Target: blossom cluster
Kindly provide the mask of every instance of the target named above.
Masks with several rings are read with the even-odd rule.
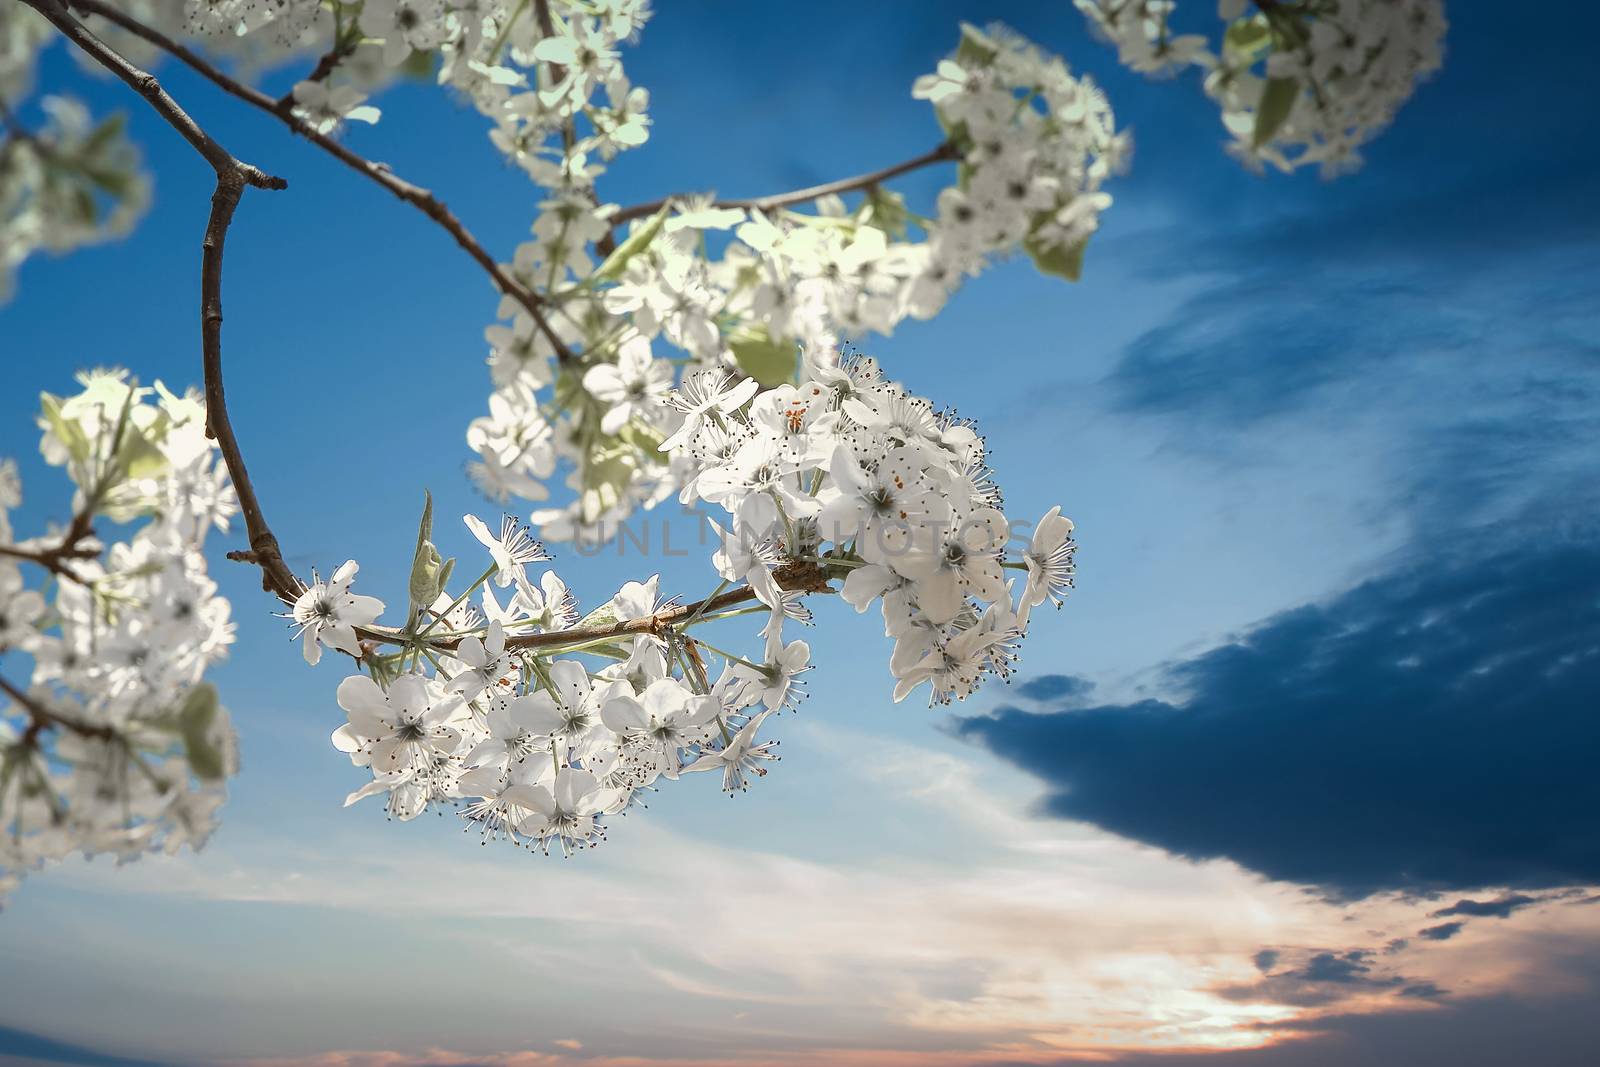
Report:
[[[825,350],[805,359],[800,384],[765,388],[717,368],[697,368],[667,400],[678,425],[657,447],[685,470],[682,502],[722,509],[713,563],[720,583],[700,602],[662,605],[658,577],[630,583],[582,618],[565,581],[550,569],[535,577],[530,568],[550,558],[525,525],[508,516],[497,531],[471,514],[464,522],[490,555],[489,566],[454,597],[445,588],[455,567],[431,545],[431,502],[419,531],[406,623],[393,631],[377,624],[385,605],[353,591],[354,561],[305,590],[290,613],[312,664],[326,647],[345,653],[366,670],[342,680],[336,696],[348,719],[333,735],[334,746],[373,776],[346,801],[383,794],[391,818],[410,819],[436,804],[454,804],[484,835],[566,852],[600,841],[608,819],[638,803],[641,793],[688,772],[716,770],[731,793],[764,774],[775,744],[757,736],[767,719],[801,700],[811,649],[791,628],[813,621],[806,595],[835,589],[860,612],[878,604],[894,646],[890,661],[897,701],[926,684],[933,704],[966,698],[987,675],[1009,678],[1031,610],[1048,601],[1059,605],[1074,581],[1072,524],[1055,508],[1017,545],[975,427],[884,378],[873,359]],[[699,628],[749,615],[763,617],[758,651],[742,655],[709,643]]]
[[[232,731],[205,673],[234,640],[229,605],[207,573],[202,549],[209,530],[226,528],[237,504],[206,432],[204,406],[196,396],[142,387],[120,370],[80,374],[81,392],[65,399],[43,395],[41,454],[48,464],[63,467],[77,487],[72,524],[23,541],[14,539],[10,512],[21,504],[21,484],[14,461],[0,462],[0,679],[6,695],[0,709],[0,891],[40,865],[76,851],[131,859],[148,850],[201,846],[211,832],[235,761]],[[121,541],[98,535],[93,524],[113,523],[127,532]]]
[[[987,674],[1008,678],[1031,610],[1048,599],[1059,605],[1074,580],[1072,523],[1054,509],[1040,522],[1016,559],[1007,559],[1013,534],[980,437],[973,424],[884,378],[874,359],[825,351],[805,359],[801,383],[764,390],[739,409],[742,390],[717,370],[702,370],[675,399],[686,418],[668,444],[693,456],[697,469],[680,494],[685,503],[702,502],[722,507],[729,523],[714,561],[724,581],[747,583],[770,614],[764,633],[769,659],[779,654],[785,619],[809,620],[809,612],[775,578],[774,569],[804,561],[844,575],[841,596],[860,612],[879,602],[887,636],[895,641],[890,663],[897,702],[926,682],[932,704],[967,698]],[[1022,573],[1021,587],[1005,576],[1008,566]]]
[[[314,583],[296,603],[293,617],[306,641],[307,659],[316,662],[322,645],[352,654],[366,671],[342,679],[336,697],[348,720],[333,735],[333,745],[373,776],[345,802],[383,794],[390,817],[407,821],[438,804],[451,805],[484,836],[569,853],[604,839],[607,818],[637,804],[639,793],[688,772],[717,771],[730,793],[765,773],[776,744],[755,736],[768,716],[796,702],[809,655],[804,642],[791,642],[767,665],[719,653],[728,662],[714,682],[706,672],[711,649],[687,630],[740,612],[702,608],[675,625],[660,621],[659,577],[629,583],[582,619],[564,581],[551,569],[534,578],[528,567],[550,558],[517,520],[508,516],[497,531],[470,514],[465,522],[492,556],[488,569],[462,593],[451,598],[425,565],[414,572],[411,593],[432,597],[424,603],[412,602],[409,622],[398,632],[375,628],[383,603],[350,592],[357,565],[347,561],[329,583]],[[429,522],[425,515],[419,560],[430,558]],[[399,644],[398,652],[381,653],[371,639]]]
[[[1003,27],[963,27],[960,47],[912,87],[914,95],[932,102],[945,140],[932,160],[958,162],[955,183],[938,194],[935,218],[914,215],[899,195],[874,184],[852,208],[836,195],[816,197],[814,209],[721,206],[709,195],[672,198],[635,223],[625,239],[596,267],[583,249],[608,237],[617,207],[565,192],[547,201],[531,242],[520,247],[514,267],[520,278],[546,286],[556,335],[570,350],[560,354],[530,314],[509,299],[500,308],[511,321],[488,327],[493,393],[487,414],[468,429],[468,443],[479,454],[470,469],[482,489],[495,499],[548,500],[551,476],[565,469],[570,501],[533,514],[548,539],[605,539],[635,507],[650,507],[678,490],[687,471],[656,448],[676,422],[668,390],[701,369],[725,371],[773,385],[797,379],[797,350],[828,350],[842,338],[889,333],[904,319],[937,315],[952,290],[995,258],[1021,249],[1044,271],[1075,279],[1087,240],[1111,199],[1101,186],[1126,161],[1129,145],[1098,86]],[[724,248],[719,258],[705,253],[712,242]]]
[[[1418,82],[1440,68],[1446,23],[1442,0],[1298,0],[1247,5],[1246,0],[1221,0],[1217,9],[1223,28],[1215,51],[1207,34],[1178,34],[1172,26],[1175,0],[1074,0],[1094,28],[1116,45],[1123,63],[1146,73],[1171,73],[1192,65],[1204,71],[1206,91],[1221,107],[1223,124],[1233,139],[1228,150],[1253,168],[1269,165],[1284,172],[1315,164],[1328,176],[1359,167],[1361,146],[1389,125]]]

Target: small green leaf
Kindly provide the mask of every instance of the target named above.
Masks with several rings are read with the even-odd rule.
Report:
[[[621,277],[629,261],[648,247],[660,232],[670,210],[670,206],[664,206],[644,224],[635,227],[632,231],[613,251],[587,280],[588,284],[606,281],[613,281]]]
[[[81,464],[87,462],[91,449],[91,445],[81,426],[74,420],[70,420],[61,415],[61,399],[47,393],[41,393],[40,401],[43,423],[67,451],[71,458]]]
[[[769,387],[793,381],[798,365],[798,348],[792,340],[772,341],[763,326],[729,338],[729,346],[740,369],[763,385]]]
[[[604,450],[595,450],[583,467],[583,487],[580,499],[582,520],[586,522],[594,522],[618,503],[632,480],[635,469],[634,452],[629,446]]]
[[[632,446],[653,456],[657,454],[664,437],[656,430],[641,422],[631,422],[623,427],[618,433],[618,437]]]
[[[906,208],[904,197],[898,193],[880,186],[874,185],[868,189],[858,216],[862,222],[883,230],[892,239],[903,240],[906,236],[910,214]]]
[[[1256,111],[1255,125],[1252,137],[1252,146],[1258,149],[1269,142],[1288,119],[1300,94],[1300,83],[1297,77],[1283,78],[1269,78]]]
[[[608,601],[594,609],[580,619],[575,628],[592,628],[615,625],[619,620],[613,599]]]
[[[963,22],[961,26],[961,39],[956,52],[956,62],[965,68],[988,66],[998,54],[998,49],[989,36],[971,24]]]
[[[427,51],[413,51],[402,63],[398,69],[403,76],[420,81],[433,81],[435,53]]]
[[[428,607],[442,591],[443,581],[440,555],[430,540],[432,528],[433,504],[430,491],[425,490],[425,505],[420,519],[416,546],[414,552],[413,563],[408,582],[408,592],[412,605]]]
[[[203,780],[219,780],[226,776],[226,757],[213,734],[219,711],[216,689],[209,684],[203,683],[192,687],[178,712],[178,721],[189,765],[195,776]]]
[[[115,468],[131,478],[142,478],[153,477],[165,471],[169,465],[165,454],[137,427],[131,424],[125,428],[120,445],[114,458]]]
[[[432,604],[442,591],[442,559],[435,546],[430,541],[424,541],[415,554],[408,582],[408,594],[412,605],[425,607]]]
[[[82,143],[81,149],[82,155],[96,155],[109,146],[124,130],[126,123],[126,115],[120,112],[112,114],[100,122]]]
[[[558,411],[571,411],[587,394],[581,386],[581,376],[571,370],[563,369],[557,375],[552,392],[553,403]]]
[[[1071,281],[1080,281],[1087,239],[1070,246],[1054,245],[1046,246],[1033,237],[1024,240],[1023,247],[1039,271]]]
[[[1244,56],[1251,56],[1270,45],[1271,41],[1271,28],[1265,16],[1258,14],[1239,20],[1230,25],[1224,35],[1224,48]]]

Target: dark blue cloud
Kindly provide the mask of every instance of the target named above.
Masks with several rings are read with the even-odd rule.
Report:
[[[1460,899],[1453,905],[1434,911],[1432,915],[1439,918],[1454,916],[1505,918],[1517,911],[1539,902],[1543,898],[1522,894],[1506,894],[1495,900],[1481,901],[1469,899]]]
[[[1064,702],[1070,700],[1079,700],[1088,696],[1093,691],[1093,685],[1086,680],[1067,675],[1045,675],[1030,680],[1018,686],[1017,691],[1020,696],[1030,700]]]
[[[1454,921],[1424,928],[1418,931],[1418,936],[1426,940],[1437,941],[1443,941],[1451,939],[1467,925],[1461,921]]]
[[[76,1044],[47,1037],[11,1027],[0,1026],[0,1055],[26,1058],[35,1062],[69,1065],[69,1067],[175,1067],[171,1062],[129,1057],[97,1051]]]
[[[1600,776],[1594,773],[1600,754],[1600,542],[1520,541],[1485,530],[1427,547],[1394,569],[1327,602],[1282,612],[1226,645],[1164,668],[1164,681],[1184,698],[1029,711],[1011,707],[954,723],[951,729],[1039,776],[1050,787],[1042,808],[1048,815],[1083,820],[1195,859],[1225,857],[1277,879],[1317,886],[1334,895],[1356,897],[1388,889],[1424,892],[1480,886],[1548,887],[1600,883]]]
[[[1353,997],[1369,997],[1374,994],[1410,999],[1444,997],[1445,991],[1431,982],[1415,980],[1394,971],[1382,962],[1377,951],[1364,949],[1263,949],[1253,958],[1261,978],[1242,984],[1226,986],[1214,991],[1231,1000],[1255,1003],[1267,1001],[1304,1007],[1325,1007]]]

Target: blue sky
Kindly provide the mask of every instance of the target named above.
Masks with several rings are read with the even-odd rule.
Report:
[[[1600,536],[1594,449],[1600,382],[1600,229],[1588,47],[1600,20],[1586,4],[1508,47],[1504,5],[1452,3],[1448,60],[1350,178],[1254,177],[1224,157],[1216,114],[1194,83],[1151,83],[1120,69],[1067,4],[813,4],[800,25],[727,3],[665,7],[625,62],[652,94],[653,139],[606,174],[602,194],[624,204],[692,188],[752,196],[869,169],[926,151],[939,132],[908,86],[955,44],[957,21],[1000,18],[1103,82],[1138,148],[1076,286],[1007,262],[962,289],[941,317],[865,343],[901,380],[983,422],[1011,512],[1033,518],[1058,501],[1080,526],[1080,587],[1064,610],[1037,618],[1025,650],[1023,684],[947,714],[890,702],[886,647],[873,620],[834,606],[813,635],[812,699],[783,724],[784,762],[733,804],[699,781],[664,792],[594,853],[563,863],[479,847],[446,821],[391,826],[376,807],[338,808],[360,777],[329,745],[337,664],[306,670],[249,570],[214,561],[239,623],[239,643],[216,677],[240,730],[244,761],[218,835],[199,857],[62,867],[28,882],[0,917],[0,1062],[402,1064],[1055,1062],[1090,1051],[1130,1064],[1592,1063],[1600,1038],[1589,1004],[1600,987],[1597,795]],[[496,303],[481,274],[425,219],[171,66],[166,84],[231,151],[291,180],[288,192],[247,196],[229,240],[225,340],[231,408],[267,512],[297,570],[359,558],[365,590],[399,600],[423,486],[443,516],[490,509],[464,484],[462,431],[488,393],[481,333]],[[175,385],[199,381],[194,292],[210,171],[119,86],[89,78],[57,47],[41,79],[124,111],[157,179],[154,210],[128,241],[27,265],[0,319],[0,452],[21,460],[29,498],[19,529],[66,509],[58,482],[42,473],[31,423],[38,390],[65,391],[74,367],[115,362]],[[349,135],[356,149],[435,189],[496,252],[507,256],[532,216],[535,190],[499,163],[478,116],[425,85],[386,94],[384,123]],[[689,595],[716,584],[705,559],[604,555],[557,564],[591,606],[644,568]],[[925,204],[949,176],[923,171],[896,185]],[[444,550],[467,556],[466,531],[442,524]]]

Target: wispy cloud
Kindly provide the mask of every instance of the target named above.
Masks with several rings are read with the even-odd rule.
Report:
[[[449,905],[454,970],[492,973],[496,987],[545,989],[554,973],[567,1000],[530,999],[525,1024],[582,1044],[483,1055],[433,1051],[340,1052],[275,1062],[344,1067],[477,1064],[514,1067],[595,1063],[960,1063],[1029,1062],[1157,1048],[1208,1050],[1271,1045],[1320,1012],[1412,1010],[1420,990],[1453,988],[1468,954],[1480,989],[1529,981],[1527,941],[1551,925],[1540,908],[1528,908],[1483,935],[1377,959],[1369,946],[1411,934],[1429,905],[1385,893],[1353,905],[1333,904],[1222,862],[1194,864],[1075,823],[1037,821],[1026,814],[1034,787],[988,758],[911,746],[807,723],[796,725],[808,745],[833,757],[865,810],[889,823],[939,828],[938,860],[813,861],[680,837],[647,818],[629,821],[627,863],[609,864],[603,849],[551,879],[490,856],[462,862],[457,840],[414,847],[392,861],[354,867],[323,862],[284,866],[267,842],[238,855],[157,861],[102,875],[92,866],[65,872],[75,888],[250,904],[259,908],[345,912],[406,922]],[[472,990],[446,986],[430,994],[430,1012],[468,1027],[499,1010]],[[1363,982],[1316,962],[1319,952],[1359,962]],[[407,1009],[374,1007],[352,1035]],[[1257,966],[1264,945],[1276,954],[1275,982]],[[948,860],[967,853],[984,856],[981,865]],[[1600,935],[1600,917],[1578,923]],[[500,1018],[481,1037],[508,1030]],[[720,1028],[684,1022],[723,1019]]]

